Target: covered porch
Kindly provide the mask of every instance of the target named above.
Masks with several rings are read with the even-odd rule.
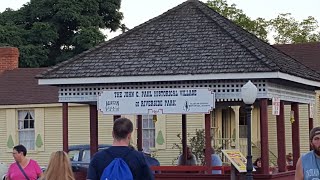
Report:
[[[297,88],[298,85],[294,83],[285,87],[275,89],[273,80],[253,80],[253,82],[258,88],[258,97],[253,106],[256,111],[252,117],[252,121],[259,119],[259,123],[254,123],[260,126],[252,128],[259,128],[260,142],[259,144],[252,143],[252,148],[260,147],[258,154],[263,158],[262,163],[262,169],[258,172],[254,174],[255,179],[259,177],[280,179],[287,177],[289,179],[293,177],[294,173],[287,171],[285,156],[286,155],[284,117],[284,104],[290,105],[291,109],[295,112],[299,112],[299,104],[304,104],[315,101],[312,99],[314,91],[306,89],[305,85],[300,85],[302,88]],[[59,97],[60,101],[63,102],[63,143],[64,150],[67,151],[69,135],[68,134],[68,103],[74,102],[81,103],[88,103],[90,107],[90,140],[91,154],[97,153],[98,139],[98,119],[97,94],[105,90],[150,89],[158,85],[158,89],[165,88],[172,85],[176,88],[181,88],[185,87],[192,88],[206,87],[215,92],[216,97],[215,101],[216,107],[215,111],[220,108],[231,108],[234,112],[234,117],[238,117],[237,112],[243,104],[241,100],[240,92],[242,85],[246,83],[246,80],[212,80],[210,81],[188,81],[181,84],[181,82],[172,82],[168,83],[162,82],[157,82],[139,83],[141,86],[132,86],[131,84],[105,85],[94,86],[90,85],[68,85],[60,86]],[[216,113],[211,113],[204,116],[206,137],[207,147],[213,147],[218,146],[224,149],[239,149],[246,157],[247,151],[247,138],[240,138],[240,128],[235,130],[236,133],[235,138],[219,137],[214,132]],[[231,173],[231,166],[226,163],[223,167],[213,167],[218,168],[226,169],[223,175],[211,175],[205,172],[210,171],[210,155],[206,155],[206,166],[188,167],[172,166],[153,167],[164,172],[154,175],[158,179],[173,177],[171,178],[185,177],[191,174],[200,178],[206,178],[213,177],[230,179]],[[271,98],[275,96],[280,97],[281,101],[280,106],[280,113],[277,117],[277,125],[276,129],[277,135],[277,155],[272,160],[271,157],[268,142],[269,136],[268,129],[270,116],[268,112],[272,104]],[[299,124],[297,130],[294,125],[299,123],[299,113],[294,113],[294,121],[292,124],[292,142],[299,142]],[[142,130],[141,115],[136,116],[138,121],[137,130],[138,128],[137,140],[138,150],[142,151]],[[181,115],[182,126],[181,131],[183,134],[182,141],[186,148],[186,128],[188,124],[193,119],[186,119],[187,116]],[[300,155],[300,143],[292,143],[292,150],[294,157],[295,164]],[[294,94],[287,94],[281,97],[282,92],[292,88],[296,89]],[[276,166],[278,170],[270,175],[270,166]],[[309,128],[313,126],[313,119],[309,117]],[[114,115],[114,120],[122,115]],[[290,103],[294,98],[297,102]],[[83,174],[86,172],[78,172]],[[257,140],[257,137],[252,138]],[[293,95],[298,94],[300,96]]]

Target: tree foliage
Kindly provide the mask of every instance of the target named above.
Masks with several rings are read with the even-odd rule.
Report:
[[[105,40],[106,36],[102,34],[101,29],[110,29],[110,31],[115,31],[119,28],[123,29],[126,28],[121,22],[123,15],[120,11],[121,0],[31,0],[18,10],[7,9],[0,14],[0,45],[5,45],[18,47],[20,51],[20,67],[39,67],[55,65],[57,63],[63,61],[92,47]]]
[[[217,12],[221,14],[223,16],[232,21],[238,25],[242,27],[248,31],[254,34],[259,38],[263,40],[267,41],[267,36],[268,32],[267,30],[268,24],[266,20],[262,18],[259,18],[255,20],[253,20],[249,17],[240,9],[236,8],[236,4],[229,5],[226,0],[208,0],[207,3],[208,6],[213,9]]]
[[[192,148],[192,152],[196,157],[199,164],[200,165],[204,165],[205,157],[205,155],[203,151],[205,148],[205,133],[204,129],[196,129],[195,132],[194,136],[190,136],[192,135],[189,133],[187,133],[188,143],[191,148]],[[179,155],[181,154],[182,154],[183,149],[182,144],[182,138],[181,133],[178,133],[176,136],[178,137],[179,141],[178,143],[173,143],[172,149],[178,149],[179,151]],[[222,146],[214,146],[215,153],[217,154],[221,153]],[[176,156],[172,161],[172,165],[175,165],[179,157],[180,156]]]
[[[320,41],[320,34],[319,30],[317,33],[317,28],[319,28],[317,20],[313,17],[309,16],[308,18],[303,20],[300,22],[293,18],[290,13],[285,13],[287,14],[282,14],[278,15],[275,19],[270,20],[271,28],[277,33],[273,36],[275,41],[275,42],[280,44],[289,43],[294,43],[313,42]]]
[[[235,4],[228,5],[227,0],[208,0],[207,5],[228,19],[234,22],[240,26],[264,41],[268,41],[268,35],[272,34],[273,39],[274,43],[279,44],[290,43],[294,43],[313,42],[320,41],[320,35],[319,26],[317,21],[314,17],[310,16],[300,22],[292,17],[290,13],[280,14],[276,18],[269,20],[262,18],[252,19],[245,14],[242,10],[237,8]]]

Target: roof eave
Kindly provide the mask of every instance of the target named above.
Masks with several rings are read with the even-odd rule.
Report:
[[[316,87],[320,87],[320,82],[299,77],[284,73],[280,72],[257,72],[253,73],[232,73],[210,74],[200,74],[194,75],[190,74],[186,75],[169,75],[147,76],[131,76],[109,77],[97,77],[75,78],[62,78],[40,79],[38,81],[39,85],[51,85],[55,86],[64,85],[87,84],[100,84],[123,83],[132,83],[145,82],[176,81],[199,80],[213,80],[236,79],[281,79],[290,81],[302,84]]]

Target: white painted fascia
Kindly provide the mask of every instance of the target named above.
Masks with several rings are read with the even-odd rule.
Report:
[[[208,74],[204,74],[190,75],[192,74],[184,75],[172,75],[150,76],[132,76],[110,77],[97,77],[75,78],[67,78],[45,79],[39,79],[39,85],[62,85],[83,84],[102,84],[117,83],[148,82],[171,81],[176,81],[199,80],[214,80],[237,79],[271,79],[273,78],[278,79],[282,79],[299,83],[316,87],[320,87],[320,82],[307,79],[295,76],[280,72],[264,72],[260,73],[240,73]]]
[[[15,109],[32,108],[44,108],[57,107],[61,107],[62,105],[62,103],[53,103],[49,104],[30,104],[18,105],[20,104],[16,105],[0,105],[0,109]],[[87,104],[68,103],[69,108],[70,107],[81,106],[87,106]]]

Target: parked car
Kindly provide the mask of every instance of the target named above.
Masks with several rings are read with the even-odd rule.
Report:
[[[72,166],[73,172],[77,172],[82,170],[80,169],[87,169],[89,165],[91,157],[90,156],[90,145],[86,144],[87,145],[73,145],[69,146],[69,150],[68,155],[69,155]],[[107,144],[103,144],[98,146],[98,151],[100,151],[108,148],[112,146]]]

